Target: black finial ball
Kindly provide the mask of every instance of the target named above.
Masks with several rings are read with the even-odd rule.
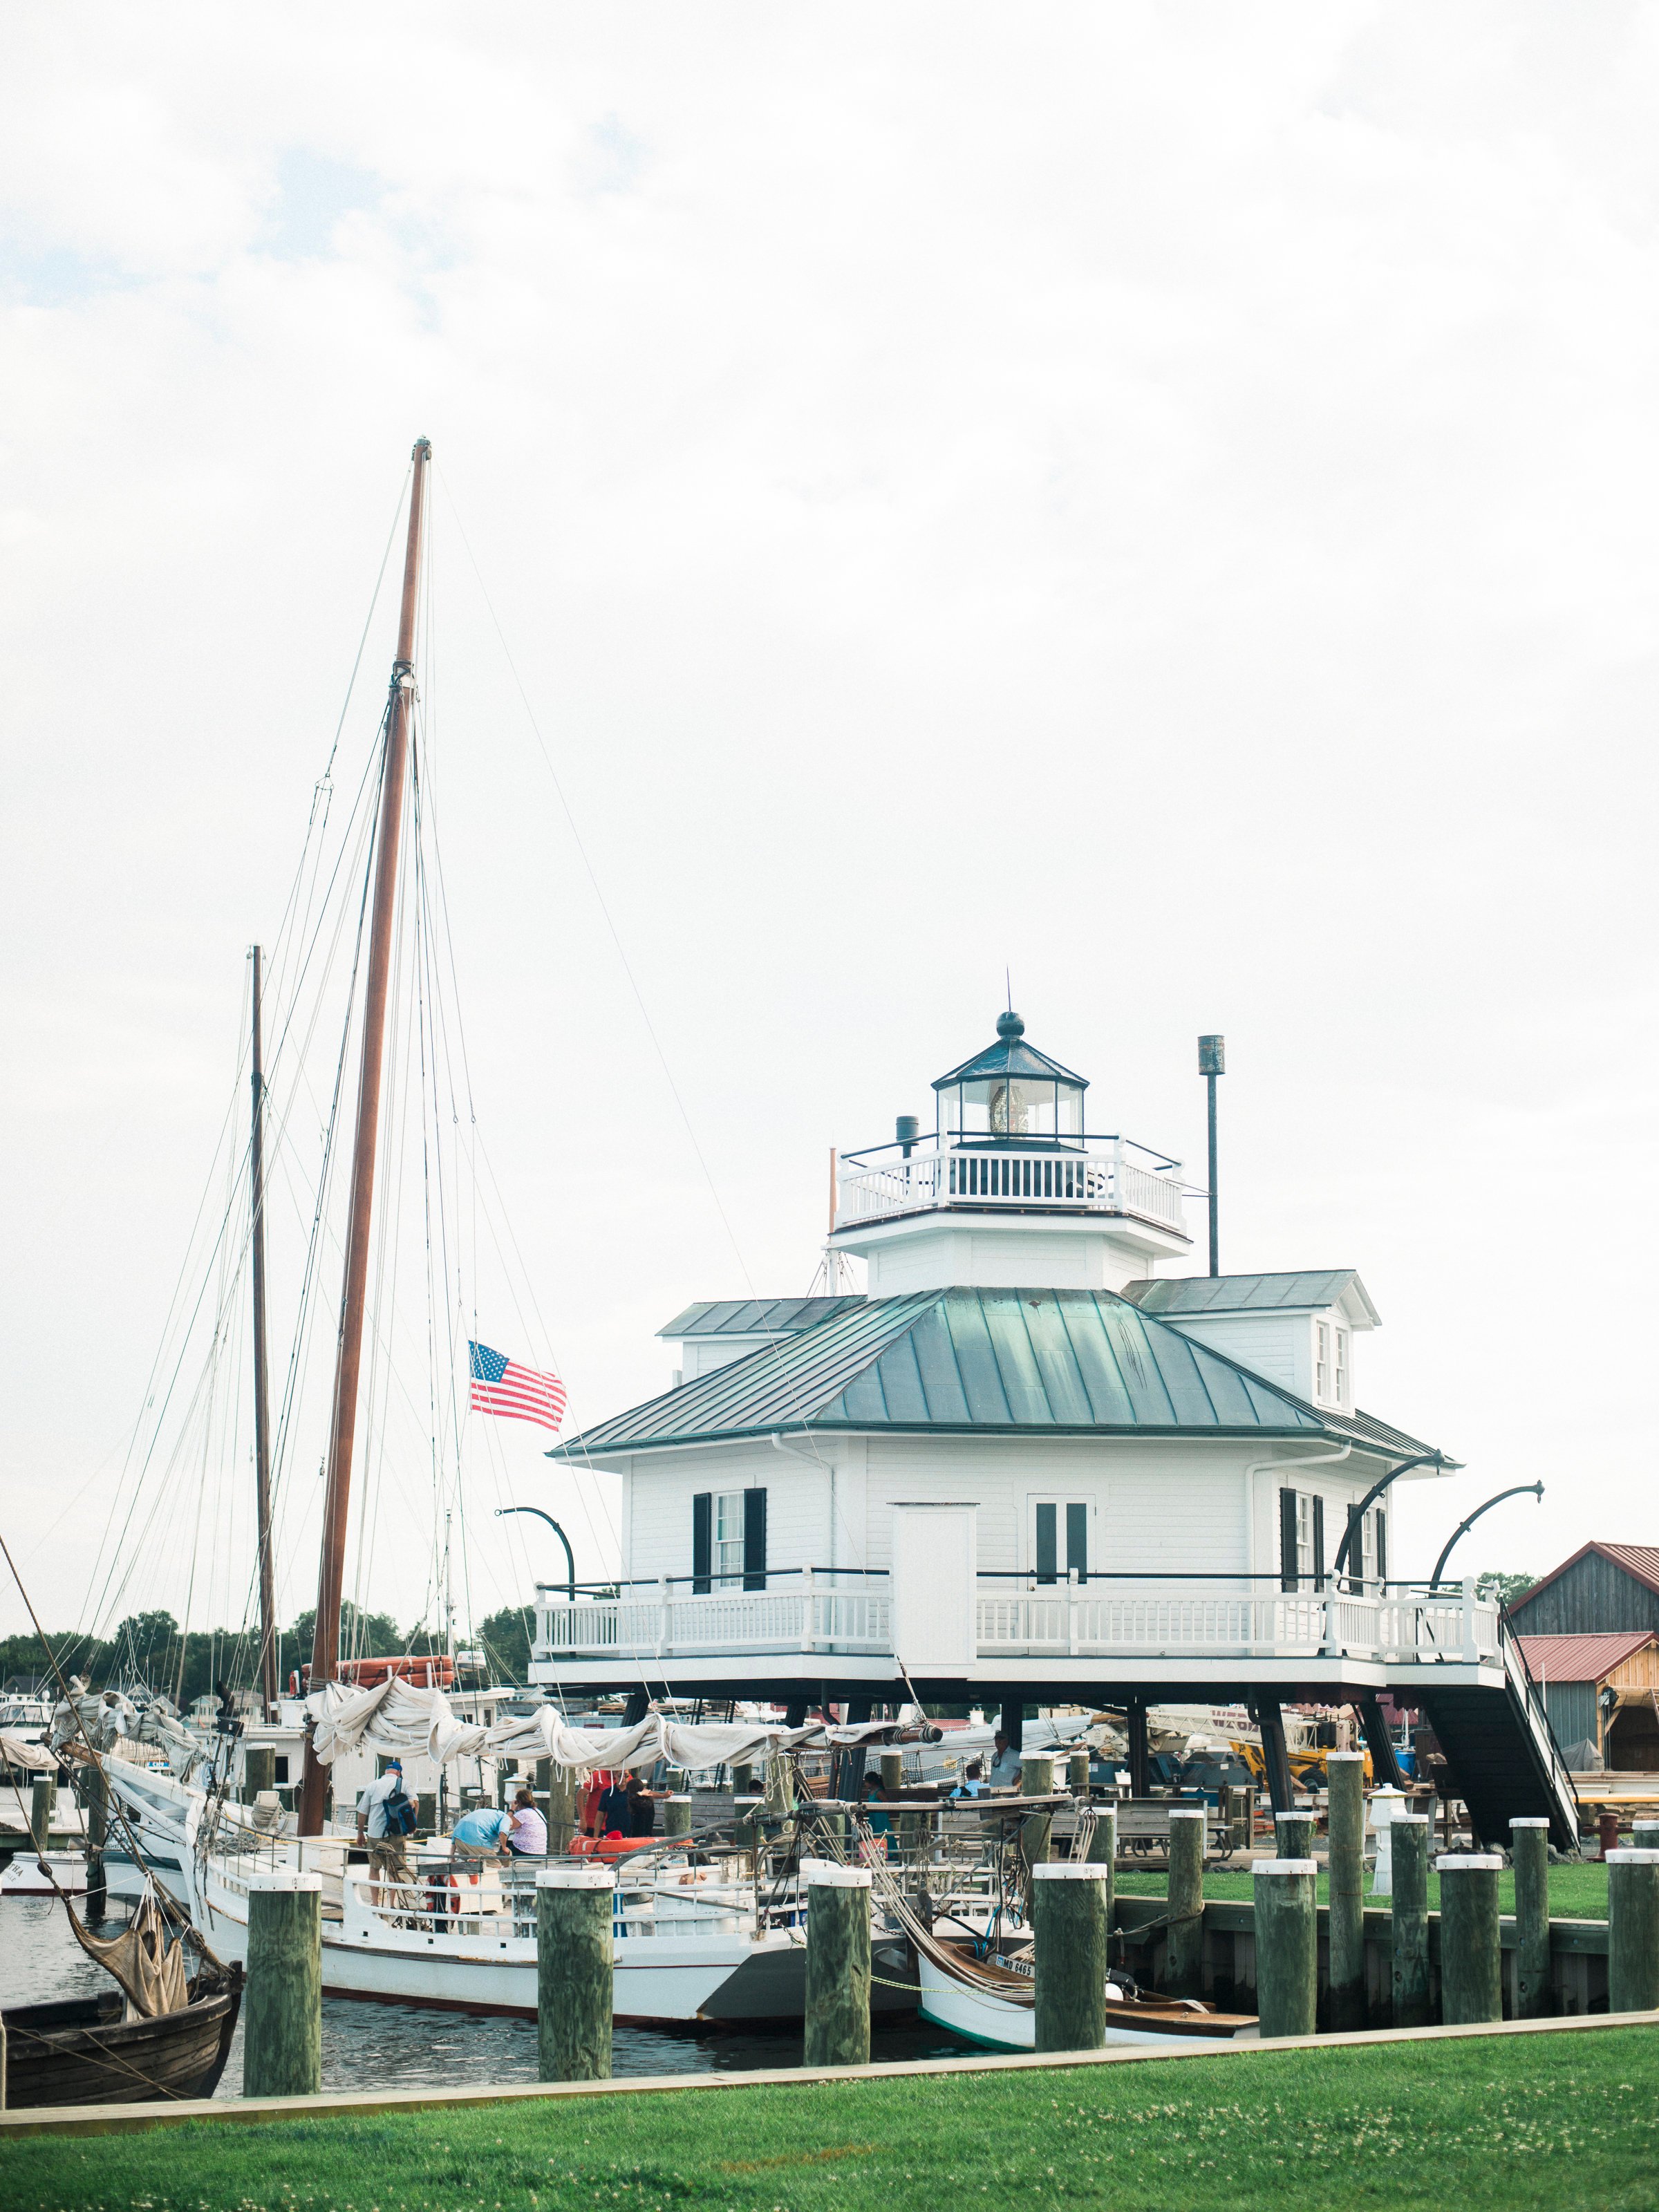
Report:
[[[996,1025],[998,1036],[1006,1042],[1012,1042],[1022,1036],[1024,1030],[1024,1024],[1021,1017],[1012,1009],[998,1016]]]

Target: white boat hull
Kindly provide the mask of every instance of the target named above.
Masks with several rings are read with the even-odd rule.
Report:
[[[917,1960],[920,1990],[919,2009],[921,2018],[983,2048],[1010,2052],[1035,2051],[1035,2007],[1009,2000],[955,1978],[924,1954]],[[1112,2022],[1110,2003],[1103,2040],[1106,2045],[1188,2045],[1191,2034],[1127,2020],[1121,2027]],[[1205,2039],[1218,2041],[1236,2039],[1232,2034]]]
[[[322,1982],[328,1995],[533,2018],[538,2008],[534,1936],[516,1933],[493,1869],[459,1876],[460,1887],[441,1928],[423,1911],[405,1928],[368,1903],[365,1869],[347,1866],[347,1837],[314,1844],[276,1843],[257,1864],[291,1863],[302,1847],[309,1863],[325,1861]],[[652,1922],[665,1932],[632,1935],[623,1920],[615,1943],[614,2016],[621,2021],[687,2023],[800,2018],[805,2009],[805,1929],[798,1927],[755,1932],[748,1911],[676,1898],[670,1882],[657,1899]],[[257,1862],[195,1851],[194,1832],[203,1800],[182,1784],[146,1774],[115,1775],[142,1850],[218,1955],[228,1961],[246,1960],[246,1880]],[[117,1862],[109,1869],[116,1894],[126,1888]],[[428,1893],[416,1884],[405,1896],[424,1908]]]

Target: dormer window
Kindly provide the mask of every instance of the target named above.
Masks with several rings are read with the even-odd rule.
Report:
[[[1334,1401],[1340,1406],[1348,1403],[1349,1390],[1348,1377],[1348,1331],[1339,1326],[1334,1330]]]
[[[1331,1328],[1328,1322],[1317,1322],[1316,1328],[1315,1395],[1316,1401],[1322,1401],[1328,1400],[1330,1370]]]

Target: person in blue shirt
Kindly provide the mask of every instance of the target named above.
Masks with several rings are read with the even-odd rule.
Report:
[[[452,1833],[452,1843],[465,1853],[480,1856],[493,1853],[506,1860],[510,1855],[513,1817],[509,1813],[480,1806],[463,1814],[455,1823]]]

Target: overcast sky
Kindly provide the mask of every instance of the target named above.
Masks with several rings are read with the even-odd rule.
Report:
[[[51,1625],[79,1621],[97,1544],[134,1495],[122,1469],[237,1073],[246,944],[276,935],[416,434],[437,452],[427,711],[441,744],[444,857],[479,1124],[578,1424],[663,1388],[672,1358],[653,1333],[693,1297],[805,1291],[819,1257],[827,1147],[881,1141],[941,1071],[988,1041],[1008,969],[1032,1040],[1093,1079],[1091,1118],[1202,1164],[1196,1034],[1224,1031],[1223,1261],[1231,1270],[1357,1266],[1384,1319],[1358,1355],[1360,1402],[1468,1463],[1401,1501],[1400,1565],[1422,1572],[1462,1511],[1512,1481],[1548,1487],[1492,1515],[1466,1564],[1542,1570],[1589,1537],[1659,1541],[1650,1429],[1655,1314],[1651,919],[1658,361],[1659,10],[1649,6],[775,6],[11,9],[0,65],[4,853],[4,1531]],[[240,1618],[247,1574],[246,1448],[155,1509],[131,1601]],[[560,1512],[589,1572],[606,1563],[602,1482],[579,1496],[524,1428],[495,1442],[468,1538],[477,1611],[555,1568],[537,1523],[491,1517],[508,1497]],[[412,1511],[376,1539],[364,1593],[407,1621],[425,1601],[431,1525]],[[282,1610],[312,1602],[317,1434],[296,1453]],[[383,596],[337,764],[343,789],[368,757],[392,637]],[[300,1233],[290,1213],[272,1263],[285,1297]],[[504,1305],[479,1333],[529,1356]]]

